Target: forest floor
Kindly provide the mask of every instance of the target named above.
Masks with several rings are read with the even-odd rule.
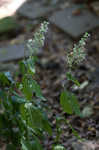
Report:
[[[71,82],[67,81],[66,76],[67,69],[66,60],[66,52],[73,47],[73,44],[77,42],[80,38],[76,39],[71,38],[70,36],[58,28],[53,24],[49,24],[49,29],[46,38],[45,44],[41,51],[39,55],[39,64],[37,64],[37,79],[40,84],[44,97],[46,97],[48,105],[51,111],[48,116],[50,121],[52,124],[53,132],[53,136],[45,140],[43,144],[46,150],[51,150],[51,147],[54,142],[55,137],[56,133],[56,116],[64,116],[70,122],[72,126],[78,133],[80,137],[86,139],[86,142],[80,143],[74,135],[68,125],[64,123],[60,124],[63,132],[61,136],[60,143],[65,146],[66,150],[99,150],[99,27],[90,31],[90,37],[87,42],[86,47],[86,52],[87,56],[85,61],[80,65],[74,73],[74,75],[78,78],[79,82],[83,85],[81,89],[77,89],[73,88]],[[67,89],[73,91],[77,96],[79,100],[80,106],[82,111],[89,111],[93,112],[87,116],[87,112],[85,118],[80,118],[74,115],[68,115],[62,111],[60,104],[59,97],[60,99],[60,93],[63,89],[62,85],[65,83]],[[0,45],[9,44],[17,44],[25,40],[33,37],[34,31],[36,31],[39,26],[39,23],[43,21],[43,19],[38,19],[32,20],[26,17],[23,17],[16,14],[15,17],[17,20],[24,28],[23,32],[18,34],[17,36],[10,39],[1,40]],[[12,63],[16,68],[18,60],[17,62],[16,60],[5,63],[10,65]],[[0,150],[4,150],[3,148]]]

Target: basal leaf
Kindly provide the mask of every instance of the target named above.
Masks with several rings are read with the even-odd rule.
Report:
[[[46,114],[42,113],[43,117],[42,124],[43,124],[43,128],[45,131],[49,133],[49,135],[52,135],[52,129],[47,117]]]
[[[61,94],[60,99],[61,106],[62,106],[64,111],[69,114],[72,114],[74,111],[75,114],[80,116],[81,115],[80,110],[79,104],[75,95],[67,91],[63,91]]]
[[[51,136],[52,132],[52,131],[50,123],[49,123],[47,118],[42,111],[38,108],[34,106],[30,103],[28,103],[24,105],[21,105],[20,109],[22,117],[22,119],[26,121],[27,125],[32,128],[36,131],[37,127],[39,129],[43,129],[41,130],[48,132]]]

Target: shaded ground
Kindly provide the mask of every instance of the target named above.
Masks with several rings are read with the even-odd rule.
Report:
[[[67,35],[54,25],[50,24],[48,33],[46,37],[45,45],[39,55],[39,59],[40,61],[38,65],[37,66],[37,71],[38,75],[37,79],[39,82],[41,86],[43,94],[47,99],[47,103],[51,111],[49,114],[49,118],[52,124],[53,130],[53,137],[51,137],[45,140],[44,145],[45,149],[47,150],[51,150],[51,145],[52,145],[55,138],[56,133],[55,128],[56,128],[55,123],[55,118],[58,114],[59,116],[64,115],[69,120],[72,125],[74,129],[76,129],[81,137],[86,139],[87,140],[86,144],[84,143],[85,148],[81,148],[83,147],[80,143],[78,144],[76,137],[72,134],[71,130],[68,125],[64,124],[60,125],[63,130],[60,143],[64,145],[67,149],[68,150],[95,150],[96,147],[98,147],[97,150],[99,149],[99,27],[90,32],[91,35],[86,46],[86,49],[87,57],[85,61],[77,70],[74,74],[78,79],[81,83],[88,82],[88,84],[80,90],[71,88],[72,87],[71,83],[66,80],[65,75],[67,70],[66,61],[66,52],[67,50],[72,48],[73,44],[74,43],[78,41],[79,40],[74,40]],[[67,114],[63,113],[61,107],[59,103],[59,98],[63,83],[66,83],[66,87],[72,91],[78,96],[80,105],[82,110],[87,106],[91,107],[93,111],[92,115],[83,119],[81,119],[75,116],[68,116]],[[22,42],[26,39],[33,37],[33,32],[37,29],[38,25],[44,19],[38,19],[33,21],[30,19],[24,17],[16,16],[17,19],[21,24],[24,28],[24,32],[20,35],[10,40],[8,39],[0,43],[1,45],[10,43],[14,44]],[[10,62],[16,66],[17,66],[17,62],[15,61]],[[72,146],[72,143],[74,143],[74,146]]]

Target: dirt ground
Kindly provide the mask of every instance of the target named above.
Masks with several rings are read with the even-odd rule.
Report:
[[[50,121],[52,124],[53,132],[53,136],[46,139],[43,144],[44,144],[45,150],[51,150],[51,147],[55,138],[56,132],[56,122],[55,117],[58,116],[62,116],[66,117],[73,127],[78,133],[80,137],[86,139],[86,142],[82,143],[80,143],[77,139],[72,133],[71,128],[70,130],[69,126],[64,123],[60,124],[61,127],[63,131],[61,137],[60,143],[64,145],[66,149],[67,150],[99,150],[99,27],[90,32],[90,37],[86,45],[86,50],[87,56],[85,62],[78,67],[74,74],[78,79],[81,84],[87,82],[86,86],[85,86],[81,89],[74,89],[72,86],[71,82],[67,81],[66,76],[67,69],[66,60],[66,52],[67,50],[72,48],[74,43],[75,43],[79,40],[74,40],[67,35],[54,25],[50,24],[49,26],[49,30],[46,36],[46,39],[45,44],[40,55],[39,56],[39,62],[37,65],[37,72],[38,74],[37,79],[41,86],[42,91],[47,100],[47,103],[51,111],[50,112],[48,116]],[[67,89],[70,90],[76,94],[79,100],[80,105],[82,112],[87,105],[92,111],[92,114],[82,119],[76,116],[71,116],[64,113],[63,112],[59,101],[60,93],[62,90],[62,85],[65,84]],[[16,15],[17,20],[23,25],[24,25],[24,32],[20,35],[20,34],[15,38],[9,40],[3,41],[0,42],[1,44],[5,42],[7,43],[11,43],[12,42],[16,43],[20,42],[20,36],[24,38],[25,39],[27,39],[33,36],[34,31],[38,28],[38,25],[32,26],[34,27],[27,28],[27,24],[31,24],[31,20],[17,16]],[[21,5],[25,0],[4,0],[6,1],[1,0],[0,2],[0,18],[4,17],[6,13],[6,11],[3,12],[1,8],[6,8],[7,11],[7,15],[10,15],[14,13],[19,6],[19,1]],[[12,4],[12,1],[17,1],[18,6],[14,5],[17,7],[15,9],[11,9],[11,7],[8,7],[11,1]],[[16,60],[15,62],[11,62],[15,64],[16,64]],[[1,149],[2,150],[6,149],[5,148],[5,147]]]

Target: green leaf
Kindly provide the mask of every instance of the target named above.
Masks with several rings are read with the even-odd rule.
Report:
[[[12,83],[14,83],[14,80],[13,80],[10,72],[5,72],[4,74],[7,79]]]
[[[21,139],[22,150],[35,150],[33,149],[32,148],[32,147],[30,143],[31,142],[24,139]]]
[[[70,98],[67,92],[65,92],[65,91],[61,93],[60,99],[60,103],[63,109],[66,113],[71,114],[73,113],[72,107],[70,103]]]
[[[46,114],[43,113],[42,116],[43,114],[43,121],[42,119],[43,129],[47,132],[48,132],[51,137],[52,133],[52,129],[47,117]]]
[[[23,137],[21,140],[22,150],[43,150],[43,149],[40,143],[38,138],[35,136],[36,137],[33,136],[32,142],[29,140],[25,140]]]
[[[52,134],[52,130],[47,118],[48,117],[45,117],[44,113],[42,113],[40,109],[32,105],[32,103],[28,103],[24,105],[21,105],[20,109],[23,121],[24,120],[26,120],[27,125],[35,130],[37,128],[42,129],[46,131],[51,135]]]
[[[21,104],[26,103],[26,100],[18,95],[13,95],[15,96],[11,96],[12,102],[15,103]]]
[[[34,149],[32,150],[43,150],[43,149],[38,138],[36,136],[32,136],[34,137],[34,141],[32,143]]]
[[[0,103],[4,111],[8,111],[11,112],[12,110],[12,105],[10,99],[10,98],[5,91],[1,90],[0,91]]]
[[[70,93],[71,101],[72,108],[75,114],[79,116],[81,116],[80,108],[77,98],[74,94]]]
[[[0,90],[0,102],[2,98],[2,100],[5,99],[6,99],[6,93],[2,90]]]
[[[4,127],[4,114],[0,114],[0,131],[2,127],[3,129]]]
[[[0,73],[0,85],[3,86],[8,86],[12,83],[14,83],[13,79],[12,78],[10,73],[8,72],[3,72],[5,73]]]
[[[42,100],[46,100],[45,99],[42,95],[41,89],[38,83],[34,80],[32,80],[32,88],[34,92],[35,92],[37,97],[41,98]]]
[[[25,108],[23,103],[21,106],[20,104],[20,107],[21,119],[26,121],[27,119],[26,109]]]
[[[11,17],[6,17],[2,19],[0,19],[0,34],[6,34],[14,31],[14,32],[18,30],[16,29],[20,29],[20,26],[16,21],[14,17],[10,16]]]
[[[27,68],[29,72],[29,73],[34,74],[36,73],[35,67],[35,63],[33,58],[31,56],[28,60],[27,58],[27,65],[28,63]]]
[[[25,95],[28,99],[31,99],[33,97],[33,93],[35,93],[37,97],[38,97],[43,100],[45,100],[45,99],[42,95],[41,89],[39,85],[35,80],[31,79],[29,79],[29,80],[25,78],[23,81],[23,91]]]
[[[12,144],[8,144],[6,148],[6,150],[16,150],[16,147]]]
[[[78,86],[80,86],[80,84],[76,78],[72,76],[73,75],[69,72],[68,71],[66,75],[68,79],[69,80],[73,82]]]
[[[63,91],[61,94],[60,99],[61,106],[62,106],[64,111],[69,114],[72,114],[74,112],[76,115],[81,116],[79,104],[75,95],[67,91]]]
[[[26,65],[26,61],[22,60],[24,61],[19,62],[19,68],[20,72],[24,75],[26,72],[26,68],[27,70]]]

